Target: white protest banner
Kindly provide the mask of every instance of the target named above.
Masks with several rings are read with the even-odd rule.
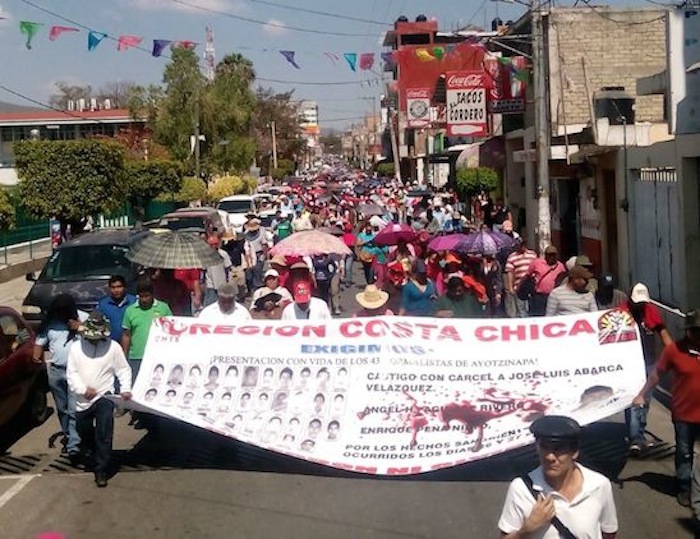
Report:
[[[162,414],[265,448],[330,466],[371,474],[401,475],[425,472],[477,460],[531,443],[530,422],[544,414],[570,415],[585,425],[626,409],[645,381],[644,361],[636,325],[628,312],[612,311],[550,318],[470,320],[392,317],[340,319],[325,323],[253,321],[234,326],[202,323],[192,318],[164,318],[153,323],[133,400]]]
[[[430,123],[430,110],[431,106],[430,93],[430,88],[419,88],[417,89],[407,89],[406,94],[407,109],[408,127],[427,127]]]
[[[485,136],[487,132],[487,106],[485,72],[481,71],[459,71],[446,73],[446,98],[447,120],[447,136]]]

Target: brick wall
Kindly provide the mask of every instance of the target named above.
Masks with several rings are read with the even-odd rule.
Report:
[[[636,95],[636,82],[638,78],[661,72],[666,68],[666,42],[665,9],[609,9],[595,8],[596,12],[589,8],[552,9],[547,19],[546,33],[548,50],[550,88],[550,113],[554,132],[564,124],[564,112],[567,125],[589,123],[589,109],[581,59],[585,57],[586,71],[591,98],[596,91],[605,86],[623,86],[628,94]],[[637,96],[635,109],[637,122],[663,122],[663,95]],[[563,110],[561,90],[563,85],[563,90]]]

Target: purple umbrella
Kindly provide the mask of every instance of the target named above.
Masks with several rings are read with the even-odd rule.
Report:
[[[464,234],[456,233],[447,235],[439,236],[430,241],[428,248],[433,251],[450,251],[455,250],[456,246],[464,240],[468,239],[468,235]]]
[[[515,240],[510,236],[503,233],[492,231],[480,231],[468,235],[460,242],[455,246],[454,250],[463,253],[489,255],[494,256],[500,252],[512,249],[515,245]]]

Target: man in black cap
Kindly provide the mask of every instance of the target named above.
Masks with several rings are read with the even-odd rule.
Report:
[[[540,466],[528,474],[516,479],[511,482],[498,525],[503,538],[513,539],[535,537],[545,539],[600,537],[604,539],[613,539],[617,536],[618,524],[611,483],[606,477],[575,462],[579,454],[580,426],[574,419],[561,416],[545,416],[535,421],[530,428],[536,440]]]

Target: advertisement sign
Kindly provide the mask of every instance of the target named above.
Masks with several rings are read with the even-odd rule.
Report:
[[[511,114],[525,112],[525,83],[517,79],[516,73],[527,68],[527,62],[524,56],[509,57],[505,64],[495,56],[484,56],[484,66],[489,80],[487,85],[488,89],[488,112],[494,114]]]
[[[446,97],[447,119],[447,136],[485,136],[487,132],[487,103],[485,76],[485,71],[459,71],[446,73]]]
[[[430,112],[431,108],[430,97],[430,90],[426,88],[419,89],[409,89],[406,91],[408,127],[427,127],[430,123]]]
[[[469,320],[396,317],[341,319],[318,323],[307,321],[252,321],[237,325],[203,323],[191,318],[164,318],[154,322],[133,394],[136,405],[262,448],[338,468],[371,474],[394,475],[417,474],[486,458],[533,442],[527,427],[542,414],[565,414],[586,425],[626,409],[645,381],[644,363],[636,324],[628,313],[615,310],[554,318]]]

